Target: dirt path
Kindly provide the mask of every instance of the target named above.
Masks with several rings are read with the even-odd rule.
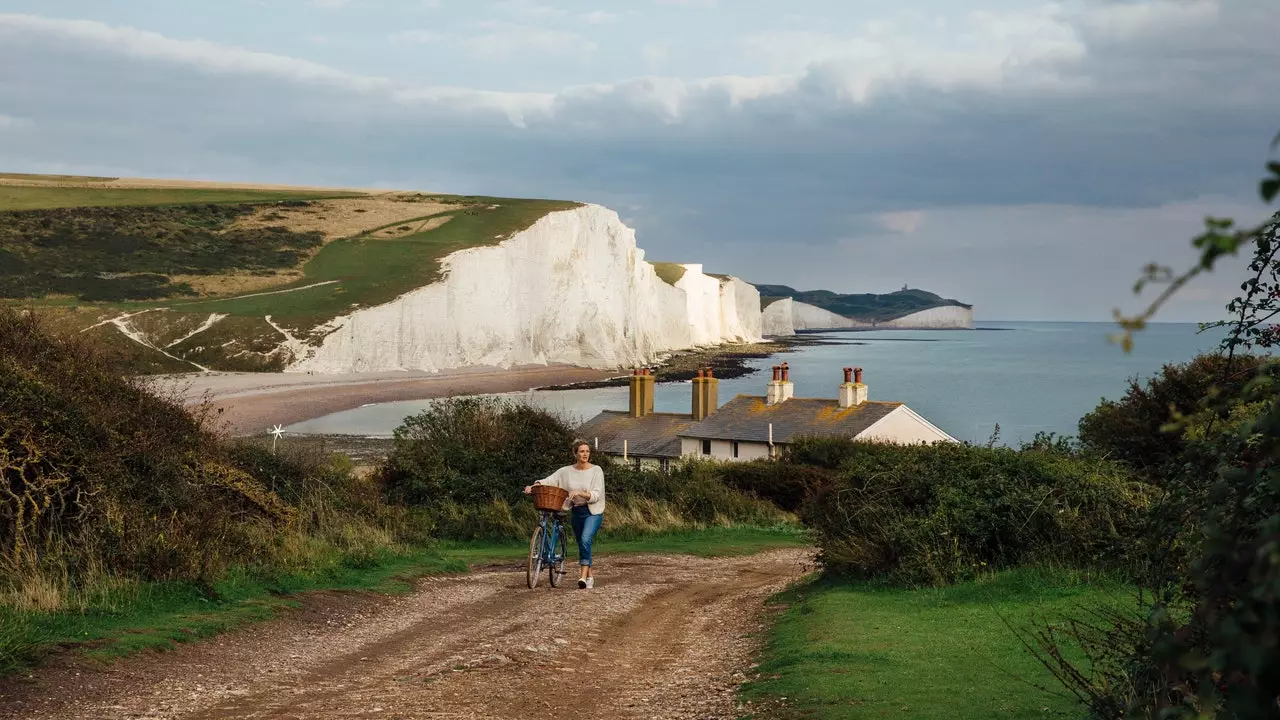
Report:
[[[412,594],[398,598],[341,594],[316,594],[305,611],[165,654],[145,656],[103,667],[83,663],[42,673],[30,684],[0,687],[0,718],[225,720],[230,718],[317,719],[351,718],[420,719],[481,719],[585,717],[699,719],[739,717],[734,691],[749,670],[765,598],[810,570],[810,551],[775,550],[744,558],[710,559],[652,555],[609,558],[603,547],[594,590],[578,590],[570,582],[558,589],[525,587],[522,567],[491,568],[458,577],[424,579]]]

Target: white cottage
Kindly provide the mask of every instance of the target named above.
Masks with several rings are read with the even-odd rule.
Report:
[[[628,411],[604,411],[581,426],[578,432],[599,451],[638,466],[646,465],[666,469],[672,460],[685,456],[699,456],[734,462],[776,457],[784,446],[801,436],[839,436],[857,440],[906,444],[958,441],[900,402],[870,401],[861,368],[844,368],[844,378],[834,398],[796,398],[786,362],[772,368],[773,376],[763,396],[739,395],[721,407],[718,403],[718,381],[706,367],[692,380],[691,413],[653,413],[654,374],[648,369],[632,371]]]

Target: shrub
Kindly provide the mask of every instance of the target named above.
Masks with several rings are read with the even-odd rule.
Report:
[[[570,444],[574,438],[568,425],[557,416],[527,404],[495,398],[465,397],[444,399],[406,421],[394,431],[393,449],[376,472],[388,499],[412,505],[439,507],[446,503],[481,504],[497,498],[511,503],[521,499],[523,487],[573,462]]]
[[[255,441],[228,442],[210,431],[206,412],[188,410],[179,398],[155,393],[145,381],[123,378],[118,362],[85,339],[48,333],[39,317],[0,307],[0,605],[51,611],[86,587],[115,578],[138,580],[193,580],[208,586],[233,566],[261,569],[306,566],[318,558],[346,554],[359,558],[426,535],[419,520],[406,512],[384,506],[376,485],[352,476],[349,462],[282,449],[277,455]]]
[[[1238,355],[1229,359],[1220,353],[1205,353],[1186,363],[1166,365],[1144,385],[1132,378],[1125,396],[1117,400],[1104,400],[1079,422],[1079,437],[1082,448],[1128,464],[1150,478],[1158,480],[1162,475],[1161,468],[1179,461],[1187,445],[1185,432],[1165,426],[1175,419],[1174,413],[1193,415],[1205,412],[1205,402],[1215,396],[1236,397],[1264,360],[1256,355]]]
[[[1048,563],[1082,567],[1127,567],[1131,560],[1127,549],[1139,530],[1155,488],[1133,480],[1120,465],[1099,459],[1053,452],[1032,452],[951,444],[906,446],[845,442],[844,449],[829,441],[815,448],[833,468],[802,505],[801,517],[817,534],[823,565],[830,572],[882,578],[907,585],[938,585],[970,578],[979,573],[1026,563]]]

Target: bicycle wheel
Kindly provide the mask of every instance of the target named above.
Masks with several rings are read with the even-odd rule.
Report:
[[[548,568],[550,584],[554,587],[558,587],[562,581],[566,572],[565,567],[567,560],[567,549],[566,528],[562,525],[558,525],[554,545],[552,565]]]
[[[534,530],[530,543],[530,550],[527,562],[527,584],[530,589],[535,588],[538,582],[543,563],[543,543],[544,531],[543,527],[540,523]]]

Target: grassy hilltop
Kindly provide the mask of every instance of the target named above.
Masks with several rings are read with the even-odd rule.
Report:
[[[918,289],[906,289],[886,294],[841,294],[825,290],[799,291],[786,285],[756,285],[761,295],[763,307],[783,297],[790,297],[797,301],[816,306],[845,317],[866,322],[884,322],[938,307],[953,306],[968,308],[972,306],[953,299],[948,299],[927,291]]]
[[[249,187],[111,178],[0,174],[0,301],[56,310],[64,330],[87,330],[126,354],[139,372],[182,372],[201,366],[227,370],[275,370],[286,362],[278,349],[286,331],[302,341],[319,341],[313,329],[335,316],[385,302],[437,279],[442,258],[458,250],[500,242],[549,212],[576,207],[578,203],[545,200],[313,188]]]

